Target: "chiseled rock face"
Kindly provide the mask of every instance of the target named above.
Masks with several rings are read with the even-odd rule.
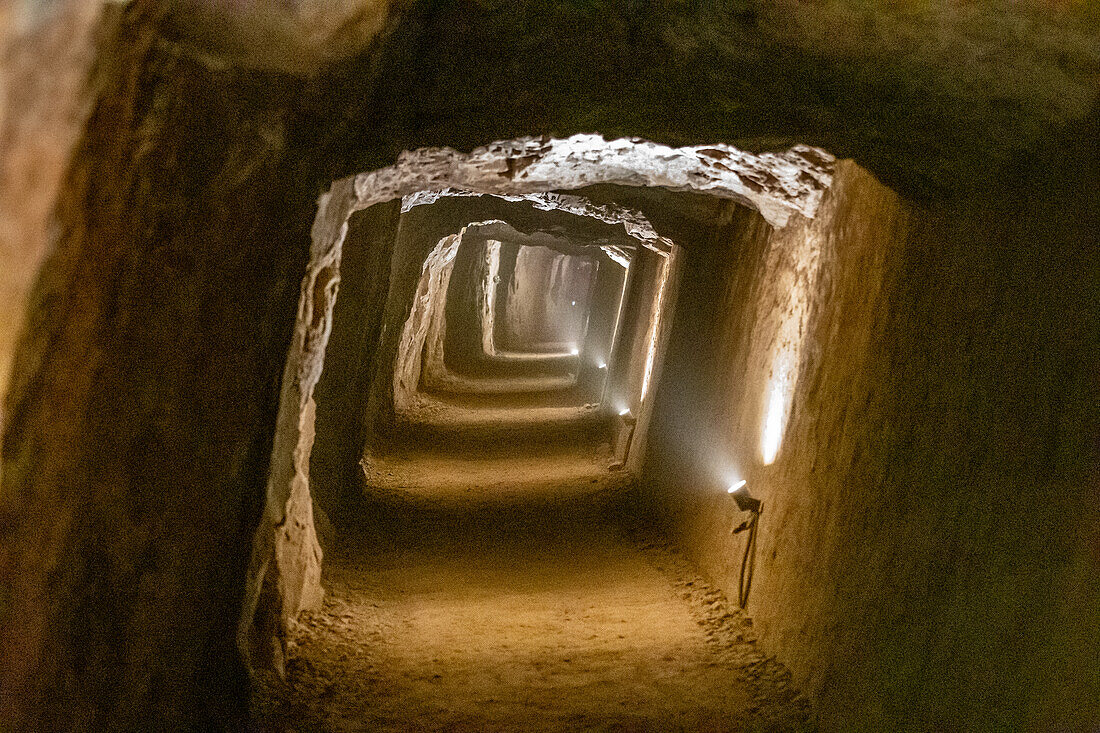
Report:
[[[4,171],[3,217],[14,224],[17,258],[50,251],[27,311],[5,409],[0,500],[0,727],[6,730],[131,729],[210,729],[235,725],[247,712],[247,676],[234,645],[252,536],[260,517],[281,373],[307,253],[315,193],[281,165],[285,148],[282,88],[263,76],[263,99],[234,94],[233,83],[180,54],[159,36],[160,6],[151,0],[135,0],[102,35],[85,24],[69,40],[97,38],[103,49],[86,119],[82,94],[91,69],[62,42],[29,46],[26,78],[72,80],[71,98],[44,96],[50,124],[41,133],[4,138],[5,164],[19,159],[26,178]],[[33,123],[36,107],[10,107],[5,130]],[[52,139],[58,150],[39,148]]]
[[[174,0],[169,17],[178,36],[193,50],[214,64],[311,76],[324,66],[361,51],[384,27],[393,4],[390,0],[283,0],[277,3],[266,0]]]
[[[0,17],[23,35],[8,39],[0,69],[5,100],[0,122],[0,375],[19,323],[29,324],[6,407],[0,523],[0,726],[37,713],[42,729],[61,728],[71,714],[124,727],[193,728],[240,713],[244,674],[232,646],[254,528],[261,522],[306,521],[303,502],[287,504],[303,453],[277,474],[287,492],[261,518],[281,372],[289,343],[296,367],[287,440],[292,456],[304,432],[300,413],[320,372],[334,274],[324,258],[357,197],[350,184],[325,206],[336,222],[320,220],[313,268],[305,269],[313,202],[331,180],[392,164],[400,151],[443,145],[471,151],[491,140],[550,132],[645,136],[674,146],[745,139],[755,151],[807,142],[856,159],[905,196],[971,189],[982,199],[994,183],[1009,201],[1021,177],[1074,164],[1062,128],[1080,119],[1095,95],[1100,45],[1092,2],[1061,11],[1008,1],[881,7],[847,0],[642,4],[629,14],[617,3],[401,3],[363,2],[180,1],[166,26],[155,0],[114,3],[123,30],[99,29],[101,2],[56,0],[51,13],[14,23],[13,3],[0,4]],[[521,155],[492,153],[484,180],[530,182],[544,153],[538,138],[521,143]],[[1079,251],[1096,229],[1051,233],[1043,250],[1023,231],[1019,250],[1034,257]],[[55,253],[30,317],[20,316],[34,271],[48,251]],[[313,544],[283,558],[313,577]],[[302,275],[309,305],[298,333],[293,327]],[[1055,284],[1084,270],[1033,266]],[[738,172],[739,197],[764,201]],[[60,704],[66,683],[83,692],[76,704]],[[120,671],[109,678],[92,671],[106,660]],[[393,26],[377,54],[362,50]],[[450,167],[462,154],[445,153],[435,159]],[[981,264],[966,260],[957,271],[978,272]],[[104,63],[93,67],[97,37]],[[943,349],[956,348],[942,327]]]
[[[403,153],[395,165],[356,176],[355,189],[361,208],[426,189],[459,188],[483,193],[512,195],[572,189],[599,184],[660,187],[668,190],[703,193],[733,200],[759,211],[771,225],[782,227],[793,212],[811,218],[831,180],[834,158],[822,150],[800,145],[782,153],[751,154],[723,144],[674,148],[638,139],[605,140],[601,135],[580,134],[564,139],[530,137],[493,142],[465,154],[448,148],[425,148]]]
[[[1096,376],[1100,343],[1096,239],[1097,201],[1095,152],[1086,166],[1073,159],[1054,177],[1040,170],[1020,183],[1020,198],[997,209],[929,210],[907,203],[858,166],[843,161],[816,219],[776,232],[752,221],[735,237],[743,256],[722,270],[696,258],[670,361],[670,375],[660,399],[649,486],[674,522],[681,545],[731,597],[739,590],[746,539],[728,532],[746,517],[722,490],[739,477],[763,503],[749,607],[763,647],[783,661],[804,693],[816,700],[823,730],[1086,730],[1100,722],[1100,678],[1096,621],[1100,606],[1096,442],[1100,421]],[[707,441],[682,441],[683,414],[713,416]]]
[[[7,391],[9,371],[23,319],[26,298],[51,241],[50,214],[73,149],[78,142],[93,95],[87,90],[88,72],[94,59],[96,28],[101,19],[100,1],[75,0],[66,3],[0,2],[0,397]],[[0,427],[4,422],[0,400]],[[49,73],[44,73],[43,60],[48,64]]]

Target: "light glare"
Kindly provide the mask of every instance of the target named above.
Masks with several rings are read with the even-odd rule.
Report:
[[[660,331],[660,324],[666,287],[671,268],[667,256],[662,261],[662,267],[658,287],[658,291],[647,338],[648,343],[646,360],[644,368],[640,399],[644,402],[648,392],[657,354]]]
[[[730,485],[728,489],[728,493],[732,494],[736,492],[747,485],[747,480],[741,479]]]
[[[759,362],[768,381],[761,395],[760,410],[760,452],[764,465],[772,464],[777,458],[791,415],[802,357],[802,345],[808,329],[812,303],[822,261],[821,252],[822,242],[819,236],[807,233],[794,240],[778,238],[768,256],[768,269],[775,273],[774,287],[779,299],[762,301],[757,317],[760,327],[754,338],[761,344],[767,344],[770,353]]]
[[[782,439],[789,412],[792,385],[790,379],[779,378],[772,382],[765,419],[761,447],[763,460],[766,465],[771,464],[776,458]]]

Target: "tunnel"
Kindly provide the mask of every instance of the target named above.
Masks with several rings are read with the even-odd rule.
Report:
[[[16,0],[0,10],[0,731],[863,731],[1092,731],[1100,727],[1100,130],[1100,19],[1091,3],[939,2],[556,2]]]

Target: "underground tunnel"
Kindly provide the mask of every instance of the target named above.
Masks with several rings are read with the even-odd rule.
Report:
[[[0,392],[0,731],[693,730],[1096,730],[1100,721],[1100,218],[1096,75],[1100,72],[1098,19],[1090,4],[801,2],[681,3],[255,2],[27,0],[0,5]]]

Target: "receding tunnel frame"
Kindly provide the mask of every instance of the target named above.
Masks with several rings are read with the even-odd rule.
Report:
[[[554,341],[528,344],[523,348],[507,340],[499,346],[499,323],[509,319],[510,294],[518,272],[515,266],[528,250],[538,250],[555,261],[580,262],[588,273],[581,288],[588,292],[608,273],[623,284],[625,277],[617,268],[627,269],[617,248],[615,258],[605,255],[610,247],[582,235],[569,236],[541,231],[524,234],[501,220],[466,227],[455,261],[465,260],[465,268],[458,264],[465,287],[453,288],[454,280],[448,284],[442,337],[428,340],[432,353],[426,360],[426,383],[429,389],[472,391],[462,380],[489,367],[522,372],[522,367],[541,364],[546,368],[536,377],[526,374],[529,387],[525,388],[522,380],[514,380],[514,388],[500,387],[489,390],[518,392],[545,388],[545,380],[558,381],[561,388],[575,385],[582,352],[587,348],[590,310],[586,291],[578,302],[576,293],[569,304],[557,303],[558,315],[573,318],[564,325],[573,331]],[[466,329],[447,328],[448,319],[466,323]],[[506,266],[501,270],[502,250],[505,254]],[[472,312],[473,317],[461,317],[463,310]],[[629,249],[634,252],[643,242],[639,241]],[[465,349],[458,334],[465,333]],[[523,280],[531,280],[531,272]]]
[[[461,261],[465,252],[467,288],[459,288],[457,300],[453,280],[449,282],[443,310],[474,328],[447,328],[447,320],[439,313],[442,334],[427,339],[429,350],[425,357],[420,386],[428,391],[496,393],[541,391],[575,387],[582,374],[601,393],[607,365],[619,329],[631,262],[640,248],[657,246],[653,241],[621,234],[616,241],[586,233],[561,229],[573,214],[565,214],[553,233],[537,229],[525,235],[501,220],[466,226],[455,259]],[[569,295],[569,304],[557,303],[558,310],[572,318],[572,333],[560,341],[520,351],[498,349],[498,321],[509,319],[509,298],[518,270],[514,267],[527,250],[538,250],[551,256],[554,262],[580,261],[587,266],[582,295]],[[464,351],[456,342],[462,332],[475,345],[476,358],[453,356]],[[500,271],[500,254],[505,245],[500,239],[508,240],[513,267]],[[513,364],[511,379],[501,374],[496,378],[485,377],[486,368],[507,373]],[[610,299],[605,295],[589,303],[591,290],[607,293],[610,286]],[[641,212],[630,212],[635,220],[649,226]],[[473,317],[461,318],[461,309],[477,311]],[[534,283],[536,292],[553,284]],[[542,371],[532,374],[530,369],[542,364]],[[532,199],[547,204],[543,195]],[[589,401],[602,402],[598,393]],[[471,286],[476,290],[476,297],[469,297]]]
[[[556,205],[567,211],[573,204],[554,192],[601,184],[662,188],[674,191],[704,193],[733,200],[759,212],[770,225],[782,228],[794,213],[812,218],[831,182],[835,158],[819,149],[798,145],[783,153],[750,154],[724,144],[675,148],[637,139],[606,140],[600,135],[576,135],[567,139],[523,138],[495,142],[466,154],[446,148],[426,148],[404,153],[393,166],[339,180],[321,198],[313,227],[309,266],[303,279],[295,330],[286,360],[263,515],[255,534],[238,629],[238,648],[250,667],[282,666],[288,623],[310,603],[319,603],[321,551],[316,539],[308,481],[309,459],[313,435],[314,393],[323,365],[338,285],[342,247],[352,213],[410,195],[434,196],[434,192],[456,189],[520,199],[537,192],[560,198]],[[637,233],[639,224],[624,218],[612,207],[603,206],[593,214]]]
[[[494,320],[495,328],[493,343],[498,355],[507,357],[514,354],[541,357],[577,356],[587,333],[587,315],[599,262],[590,255],[564,254],[544,245],[520,244],[509,253],[505,264],[511,264],[510,272],[495,285],[503,291],[504,297],[497,300],[499,317]],[[548,296],[533,303],[523,296],[533,282],[541,283]]]
[[[457,233],[442,238],[425,258],[417,287],[401,332],[396,352],[392,383],[393,397],[393,417],[403,423],[433,422],[446,421],[446,394],[501,394],[542,391],[550,386],[571,387],[576,386],[578,357],[567,355],[568,362],[557,375],[566,378],[555,380],[544,373],[530,374],[530,367],[538,367],[539,354],[523,361],[528,373],[524,376],[470,377],[452,373],[448,368],[444,345],[454,329],[447,326],[444,311],[453,290],[455,260],[471,236],[477,237],[474,241],[475,249],[487,230],[493,236],[507,236],[508,225],[498,220],[470,223]],[[483,354],[484,360],[498,366],[500,361],[507,367],[510,360]],[[560,362],[554,355],[542,355],[541,359],[555,363]],[[486,384],[484,389],[476,389],[481,381]],[[391,297],[403,300],[402,296],[391,293]],[[520,411],[530,412],[532,408],[524,407]],[[577,404],[582,411],[587,405]],[[456,383],[463,389],[453,389]]]
[[[461,329],[450,327],[446,316],[439,313],[441,335],[430,340],[420,384],[423,391],[451,393],[518,393],[572,388],[577,381],[576,358],[569,354],[551,353],[515,354],[498,353],[494,339],[499,256],[504,243],[488,236],[471,242],[468,229],[464,236],[456,259],[472,250],[476,265],[467,281],[467,291],[476,277],[476,303],[468,297],[456,297],[455,288],[448,286],[445,301],[439,310],[448,313],[455,309],[474,310],[477,329]],[[506,366],[518,359],[522,362],[541,362],[549,367],[539,373],[521,372],[492,379],[471,369],[477,361],[489,361]],[[479,359],[470,358],[466,351],[474,351]]]
[[[511,427],[527,431],[539,424],[557,430],[585,425],[591,441],[606,442],[598,425],[616,411],[608,401],[610,375],[621,368],[641,372],[632,342],[624,358],[615,358],[632,261],[666,257],[676,246],[664,239],[636,239],[577,212],[595,209],[589,201],[571,196],[575,212],[561,212],[552,220],[540,221],[539,211],[525,205],[535,202],[552,209],[544,195],[533,195],[529,201],[507,203],[511,207],[527,207],[522,232],[501,220],[474,221],[435,242],[419,241],[418,225],[401,219],[405,234],[395,258],[420,271],[414,294],[408,285],[389,290],[387,312],[405,314],[396,349],[387,349],[382,358],[395,361],[392,377],[379,373],[365,422],[376,426],[393,420],[407,431],[472,429],[506,431]],[[512,277],[490,278],[495,262],[478,256],[499,239],[510,241],[513,255],[531,246],[561,256],[581,256],[597,265],[596,278],[586,278],[581,287],[599,293],[582,318],[586,337],[567,353],[492,353],[492,339],[472,332],[485,329],[485,306],[495,301],[488,318],[505,304],[507,296],[494,298],[509,287]],[[385,484],[393,484],[389,452],[404,453],[392,440],[372,431],[361,461],[368,476]],[[445,343],[464,330],[470,332],[467,340],[478,345],[476,364],[465,366],[465,375],[451,372]],[[488,202],[494,198],[462,192],[438,196],[435,201],[468,202],[463,217],[481,218],[477,198]],[[544,301],[553,279],[553,272],[541,271],[527,287],[529,297]],[[624,389],[638,390],[636,378],[621,380],[617,402],[642,402],[636,394],[624,394]],[[652,229],[642,212],[623,210],[646,230]],[[388,380],[393,382],[392,401],[379,394]],[[525,393],[520,400],[500,402],[500,395]],[[655,304],[639,302],[640,312],[648,317]],[[450,328],[447,317],[467,327]],[[462,394],[480,399],[454,401]],[[477,287],[477,297],[471,297],[469,286]],[[645,268],[648,278],[659,270]],[[573,308],[577,300],[558,307]],[[446,231],[437,229],[430,240]],[[517,368],[526,375],[517,379]],[[499,203],[488,210],[499,211]]]
[[[480,334],[483,354],[487,357],[503,360],[558,359],[567,361],[576,356],[574,349],[583,339],[585,326],[579,323],[572,323],[573,334],[562,334],[554,341],[530,341],[523,347],[516,347],[516,342],[523,339],[513,326],[497,317],[499,313],[504,313],[507,322],[510,309],[508,299],[516,297],[518,271],[524,268],[532,250],[554,250],[544,245],[511,243],[492,240],[486,242],[485,260],[486,264],[482,284],[483,300],[480,322]],[[563,255],[559,256],[582,260],[590,271],[599,267],[594,258],[584,255]],[[589,292],[584,292],[581,309],[587,313]],[[549,319],[549,308],[541,316]],[[502,258],[506,269],[501,271]]]
[[[496,345],[496,313],[507,309],[507,300],[497,300],[496,292],[506,285],[499,278],[495,266],[502,243],[494,238],[473,244],[471,249],[480,250],[479,264],[485,265],[484,272],[476,272],[477,299],[474,303],[468,297],[460,301],[467,309],[477,311],[472,320],[479,328],[466,330],[466,340],[476,345],[476,359],[462,359],[454,355],[453,343],[460,339],[464,329],[449,328],[445,318],[441,316],[443,334],[429,342],[430,351],[425,360],[421,389],[432,391],[479,393],[516,393],[573,388],[577,383],[581,356],[575,346],[587,335],[588,305],[587,300],[580,305],[586,310],[565,326],[575,331],[567,344],[555,342],[536,342],[526,351],[500,351]],[[455,299],[454,288],[448,288],[445,307],[449,313]],[[491,367],[501,373],[488,377],[486,367]],[[509,367],[527,367],[509,376]],[[530,245],[520,245],[516,248],[522,251]],[[464,235],[462,247],[469,245]]]

